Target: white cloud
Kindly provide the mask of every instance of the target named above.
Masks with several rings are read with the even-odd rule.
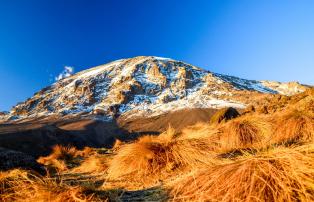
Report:
[[[66,78],[72,75],[73,75],[74,71],[74,67],[69,66],[65,66],[63,71],[57,76],[55,78],[56,81],[58,81],[62,79]]]

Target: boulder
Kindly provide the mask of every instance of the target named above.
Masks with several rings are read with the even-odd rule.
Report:
[[[218,123],[225,122],[231,119],[238,117],[240,115],[238,111],[234,108],[230,107],[226,108],[224,108],[219,110],[211,117],[210,122],[211,123]]]

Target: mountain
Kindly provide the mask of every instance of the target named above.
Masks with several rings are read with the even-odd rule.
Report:
[[[74,75],[59,81],[50,86],[43,89],[24,102],[16,105],[10,112],[0,115],[1,119],[5,121],[18,121],[40,117],[57,116],[78,116],[83,117],[88,116],[92,116],[96,119],[104,121],[110,121],[118,117],[124,117],[124,119],[133,119],[139,117],[152,117],[174,111],[186,109],[203,108],[221,108],[229,106],[241,109],[265,96],[274,94],[291,95],[298,93],[303,92],[307,87],[296,82],[285,83],[266,81],[259,81],[243,79],[232,76],[214,73],[183,62],[165,58],[147,56],[140,56],[134,58],[117,60],[110,63],[92,68],[78,73]]]
[[[140,56],[134,58],[118,60],[110,63],[85,70],[74,75],[60,80],[36,93],[24,102],[18,104],[9,112],[0,113],[0,147],[21,152],[36,157],[49,154],[53,145],[71,145],[81,148],[86,146],[95,147],[111,147],[116,139],[125,141],[132,140],[143,134],[158,134],[166,130],[170,125],[179,131],[184,128],[199,122],[209,122],[212,116],[219,108],[230,107],[236,108],[240,111],[249,105],[260,106],[262,111],[277,99],[281,102],[275,106],[266,108],[267,112],[277,110],[279,106],[285,106],[283,101],[289,99],[291,95],[304,91],[310,87],[294,82],[286,83],[263,81],[248,80],[226,75],[219,74],[208,71],[183,62],[165,58]]]

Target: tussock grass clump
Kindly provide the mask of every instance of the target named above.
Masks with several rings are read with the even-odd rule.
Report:
[[[151,166],[154,153],[155,152],[151,150],[154,148],[154,143],[153,144],[154,137],[144,136],[136,142],[124,145],[119,149],[117,154],[113,158],[109,164],[109,168],[108,173],[110,178],[114,178],[133,173],[137,172],[145,174],[149,170]],[[158,145],[158,141],[155,145]]]
[[[95,173],[93,174],[106,171],[108,167],[107,162],[107,158],[103,156],[95,154],[85,158],[79,166],[73,169],[74,172]]]
[[[272,126],[264,117],[256,116],[244,116],[233,120],[227,123],[222,127],[222,131],[219,138],[219,144],[223,150],[241,149],[252,148],[257,148],[265,146],[269,141],[270,136],[272,131]]]
[[[75,166],[79,165],[79,162],[81,159],[76,158],[90,155],[93,152],[91,148],[86,147],[84,150],[80,151],[75,148],[76,147],[67,147],[59,145],[57,145],[53,147],[52,152],[49,156],[44,157],[40,157],[37,161],[38,162],[49,167],[50,168],[56,169],[58,171],[63,171]]]
[[[273,135],[272,140],[275,143],[288,143],[286,144],[296,143],[313,142],[314,138],[314,116],[309,113],[302,111],[293,110],[283,114],[282,116],[277,116],[276,118],[277,122],[277,126]]]
[[[172,185],[171,193],[174,200],[191,201],[272,201],[276,202],[289,201],[314,201],[314,161],[313,156],[309,156],[293,149],[283,148],[278,148],[273,151],[262,153],[256,156],[245,156],[232,163],[229,163],[213,167],[202,169],[191,175]]]
[[[212,156],[211,146],[206,139],[181,139],[177,137],[172,129],[168,129],[167,132],[158,136],[145,136],[133,143],[124,145],[117,151],[117,153],[109,164],[108,173],[109,178],[113,179],[132,174],[133,178],[140,177],[138,178],[144,177],[155,176],[162,173],[163,171],[168,172],[181,168],[191,168],[200,163],[208,164],[213,163],[213,160],[208,157]]]
[[[121,140],[117,139],[116,139],[113,145],[112,150],[116,150],[120,148],[123,144],[123,142]]]
[[[202,122],[191,126],[189,126],[183,129],[180,135],[180,138],[189,139],[203,139],[201,138],[207,139],[211,142],[217,142],[218,135],[216,135],[220,132],[219,129],[221,129],[217,126],[216,125],[214,126],[207,123]]]
[[[24,201],[28,202],[39,201],[43,201],[60,202],[67,201],[71,202],[96,201],[102,201],[93,195],[90,190],[80,186],[70,186],[62,183],[62,181],[58,182],[56,179],[40,176],[35,175],[25,171],[19,170],[10,170],[12,171],[4,172],[0,173],[0,201]]]

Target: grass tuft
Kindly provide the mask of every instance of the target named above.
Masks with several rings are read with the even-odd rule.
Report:
[[[272,138],[272,142],[276,143],[280,143],[289,144],[296,143],[313,142],[314,138],[314,116],[309,113],[307,113],[303,111],[302,112],[295,110],[284,113],[283,115],[277,117],[276,116],[277,126],[274,133]]]
[[[44,201],[61,202],[66,201],[73,202],[96,201],[102,201],[101,199],[96,197],[92,192],[92,191],[80,186],[70,186],[54,178],[44,177],[29,173],[29,172],[16,169],[6,172],[0,172],[0,201],[23,201],[27,202],[38,201]]]
[[[266,146],[269,143],[272,130],[272,125],[264,117],[256,116],[243,116],[230,121],[222,127],[222,132],[219,138],[219,144],[223,150],[241,149],[252,148],[258,148]]]
[[[254,156],[250,155],[241,158],[234,162],[208,168],[202,169],[196,172],[176,183],[171,185],[172,187],[171,193],[175,200],[190,201],[272,201],[276,202],[289,201],[314,201],[314,161],[313,156],[306,155],[293,149],[282,148],[278,148],[274,150]]]
[[[176,170],[176,169],[191,168],[195,166],[199,163],[209,164],[213,162],[212,156],[211,146],[206,139],[186,139],[174,138],[172,130],[168,130],[168,132],[156,137],[157,136],[146,136],[142,137],[137,141],[133,143],[124,145],[120,148],[109,164],[108,174],[109,178],[113,179],[132,174],[133,178],[151,177],[155,177],[159,175],[163,172],[168,172]]]

